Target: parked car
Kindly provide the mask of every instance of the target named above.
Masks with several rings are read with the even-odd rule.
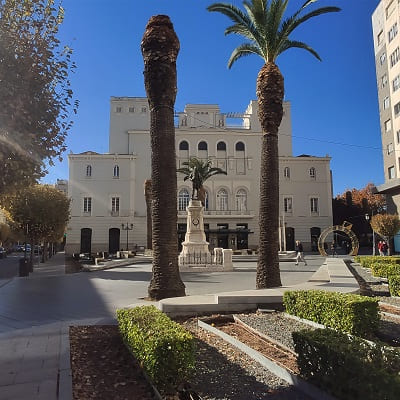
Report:
[[[4,247],[0,247],[0,258],[5,258],[7,256],[7,252],[5,248]]]

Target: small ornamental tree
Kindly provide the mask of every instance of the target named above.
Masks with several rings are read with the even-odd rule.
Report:
[[[398,214],[377,214],[372,217],[371,222],[371,226],[373,230],[383,237],[384,237],[388,244],[388,248],[389,256],[391,253],[391,248],[390,239],[396,235],[400,228],[400,220]]]
[[[62,238],[64,232],[70,215],[69,209],[70,205],[70,200],[60,191],[49,185],[35,185],[22,189],[7,199],[7,208],[11,215],[18,230],[25,231],[32,244],[39,241],[56,241]]]

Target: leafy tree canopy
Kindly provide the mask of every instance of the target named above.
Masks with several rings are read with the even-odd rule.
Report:
[[[336,196],[336,200],[340,201],[348,206],[354,206],[364,210],[366,212],[373,211],[374,215],[376,213],[383,212],[386,208],[386,199],[384,195],[378,194],[376,192],[376,186],[372,183],[368,183],[364,188],[360,189],[354,189],[356,188],[346,190],[345,192],[341,194]]]
[[[51,241],[59,240],[62,236],[65,230],[70,214],[69,210],[70,204],[70,200],[66,197],[64,193],[49,185],[34,185],[21,190],[3,200],[5,206],[10,213],[15,223],[19,229],[24,230],[27,226],[28,230],[28,236],[32,238]]]
[[[400,220],[398,214],[377,214],[372,217],[371,221],[371,225],[374,231],[388,240],[397,234],[400,228]]]
[[[71,59],[72,50],[66,46],[62,46],[57,36],[59,27],[63,20],[64,11],[57,0],[0,0],[0,167],[2,172],[0,176],[0,194],[11,191],[16,187],[32,183],[45,174],[44,161],[52,165],[54,158],[60,157],[65,148],[65,138],[72,123],[70,119],[71,111],[76,111],[77,103],[72,104],[73,93],[70,87],[69,74],[76,67]]]

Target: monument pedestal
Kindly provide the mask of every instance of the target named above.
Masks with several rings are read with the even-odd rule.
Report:
[[[187,216],[187,231],[185,236],[185,240],[182,244],[182,250],[179,256],[178,261],[180,267],[199,267],[211,264],[212,260],[208,247],[204,231],[203,212],[203,207],[200,200],[191,200],[187,208],[188,215]]]

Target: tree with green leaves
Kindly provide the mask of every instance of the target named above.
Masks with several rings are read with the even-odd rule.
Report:
[[[400,220],[398,214],[377,214],[372,217],[370,222],[372,229],[385,239],[388,245],[388,250],[389,255],[392,253],[391,248],[391,239],[399,232],[400,228]]]
[[[191,198],[200,200],[204,206],[205,203],[205,190],[203,185],[205,181],[215,175],[222,174],[227,175],[227,172],[217,167],[212,167],[212,162],[210,159],[204,160],[199,159],[195,157],[193,157],[188,160],[182,163],[183,167],[179,168],[177,171],[185,175],[184,177],[184,181],[189,180],[192,182],[192,194]]]
[[[151,175],[152,193],[152,236],[153,262],[152,277],[148,290],[149,297],[156,300],[185,295],[185,287],[180,277],[178,263],[177,208],[177,184],[174,119],[174,107],[177,90],[176,60],[180,47],[179,41],[169,17],[165,15],[158,15],[150,18],[147,24],[141,44],[141,48],[144,61],[144,73],[145,87],[149,104],[150,114],[151,157],[152,171]]]
[[[67,198],[64,193],[49,185],[34,185],[20,190],[7,198],[6,203],[2,205],[9,211],[14,222],[14,226],[21,232],[25,232],[32,245],[39,242],[55,242],[61,240],[65,231],[70,215],[70,199]]]
[[[278,255],[279,247],[278,238],[279,216],[279,171],[278,148],[278,132],[283,114],[284,79],[276,63],[278,56],[290,48],[297,48],[306,50],[319,60],[321,60],[317,52],[304,42],[291,39],[291,35],[297,28],[310,19],[328,13],[340,11],[339,7],[324,7],[315,9],[307,13],[308,8],[318,0],[307,0],[292,16],[284,17],[289,0],[251,0],[243,2],[244,12],[234,5],[223,3],[216,3],[209,6],[208,10],[212,12],[219,12],[228,17],[234,23],[226,28],[225,35],[237,34],[245,38],[246,42],[234,49],[228,61],[228,69],[240,58],[253,54],[260,56],[263,60],[264,64],[258,74],[256,92],[258,100],[258,114],[262,130],[259,225],[260,229],[258,260],[256,282],[256,288],[264,288],[281,286]]]
[[[62,46],[58,37],[58,31],[64,17],[64,12],[59,0],[0,0],[0,170],[0,195],[16,188],[34,183],[45,174],[45,163],[53,164],[54,158],[60,158],[62,153],[66,149],[65,140],[67,133],[71,127],[71,112],[76,110],[77,102],[73,102],[73,95],[69,78],[69,74],[74,70],[75,66],[71,59],[72,50],[66,46]]]

